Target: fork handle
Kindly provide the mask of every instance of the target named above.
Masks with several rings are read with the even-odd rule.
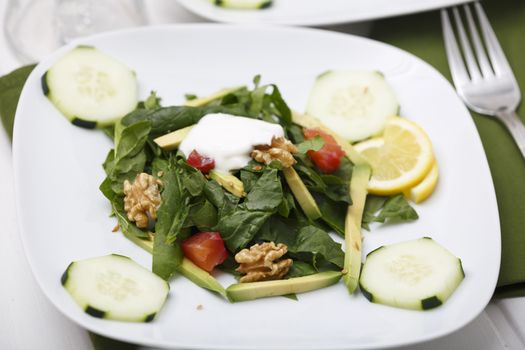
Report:
[[[516,112],[512,111],[504,111],[497,114],[500,119],[507,128],[512,136],[515,142],[519,148],[521,152],[523,157],[525,158],[525,125],[521,121],[519,117]]]

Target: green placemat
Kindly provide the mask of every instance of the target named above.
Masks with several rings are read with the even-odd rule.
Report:
[[[502,260],[496,295],[500,297],[525,296],[525,214],[525,161],[504,127],[494,120],[473,113],[473,117],[481,137],[490,166],[495,187],[500,215],[502,240]],[[415,54],[435,67],[450,80],[450,76],[443,45],[439,12],[433,12],[376,21],[371,38],[389,43]],[[525,56],[525,41],[521,38],[525,30],[525,2],[518,0],[491,0],[483,3],[487,13],[513,68],[521,87],[525,87],[525,65],[519,65]],[[23,67],[0,79],[0,116],[4,127],[11,139],[16,105],[23,85],[33,66]],[[102,350],[127,350],[138,349],[134,345],[123,343],[94,334],[90,334],[95,348]],[[525,108],[521,108],[519,112],[525,117]]]

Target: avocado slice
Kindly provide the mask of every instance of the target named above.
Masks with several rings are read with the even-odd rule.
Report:
[[[365,164],[361,164],[354,167],[350,184],[350,193],[353,203],[348,208],[345,220],[345,241],[344,274],[343,279],[350,294],[354,292],[358,285],[361,267],[362,244],[361,233],[361,224],[367,193],[367,188],[371,172],[371,167]]]
[[[323,288],[329,286],[338,282],[343,273],[336,271],[328,271],[307,276],[292,278],[284,280],[278,280],[257,282],[245,283],[239,283],[231,285],[226,289],[226,294],[229,300],[234,302],[254,300],[260,298],[285,295],[293,293],[301,293]]]
[[[284,168],[283,173],[288,184],[293,194],[301,207],[309,219],[315,220],[321,217],[321,213],[319,208],[313,197],[294,168],[290,167],[291,168]]]
[[[209,173],[210,178],[214,180],[218,183],[225,189],[234,195],[238,197],[245,197],[246,193],[244,191],[244,186],[241,180],[231,174],[214,170],[211,170]]]
[[[233,93],[241,89],[245,88],[245,86],[236,86],[238,87],[229,88],[225,88],[218,91],[208,96],[203,97],[194,99],[193,100],[189,100],[184,104],[187,106],[193,107],[197,107],[204,106],[215,100],[221,99],[225,96],[229,94]]]
[[[188,134],[190,130],[191,130],[193,126],[190,126],[177,130],[154,139],[154,142],[165,151],[170,151],[178,148],[181,143]]]
[[[186,258],[183,258],[182,263],[178,268],[178,272],[180,273],[197,285],[201,287],[217,293],[225,297],[226,297],[226,291],[224,287],[210,274],[193,263],[193,262]]]

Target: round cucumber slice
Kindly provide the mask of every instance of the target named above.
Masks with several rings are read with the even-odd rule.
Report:
[[[88,128],[103,127],[111,124],[136,108],[138,97],[138,91],[135,73],[124,65],[93,47],[85,46],[79,46],[62,57],[42,77],[43,92],[55,106],[67,118],[75,125]]]
[[[62,284],[80,307],[87,313],[95,317],[132,322],[147,322],[152,321],[165,302],[169,291],[169,284],[159,277],[127,257],[113,254],[79,261],[72,262],[64,273],[61,280]]]
[[[403,308],[421,310],[431,309],[444,303],[456,289],[464,278],[464,272],[462,267],[461,260],[430,238],[426,237],[418,239],[380,247],[368,254],[361,273],[360,284],[361,290],[367,299],[373,302]]]
[[[380,72],[374,71],[328,71],[318,77],[310,94],[306,113],[320,120],[327,126],[349,141],[354,142],[380,134],[383,130],[389,117],[399,114],[399,105],[392,89]]]

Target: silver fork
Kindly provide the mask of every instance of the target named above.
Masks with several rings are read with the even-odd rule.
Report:
[[[441,10],[441,18],[446,51],[451,73],[457,92],[469,108],[478,113],[495,117],[506,126],[525,159],[525,127],[515,112],[521,100],[521,94],[516,79],[484,11],[480,3],[476,2],[471,5],[467,4],[463,5],[463,17],[459,7]],[[454,20],[457,33],[462,50],[459,49],[449,13]],[[483,43],[478,31],[478,24],[474,21],[473,11],[476,14],[483,39]],[[463,23],[465,18],[470,35],[467,34]],[[473,43],[475,54],[472,49]]]

